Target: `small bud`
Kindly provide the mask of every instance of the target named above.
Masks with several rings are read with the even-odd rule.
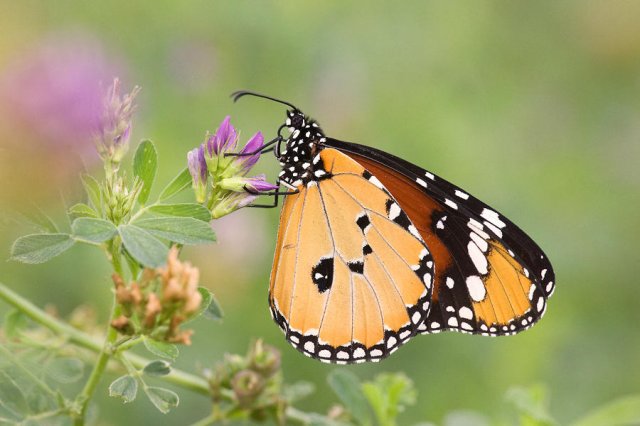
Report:
[[[256,372],[249,370],[242,370],[234,375],[231,381],[231,385],[240,405],[246,407],[251,405],[264,388],[264,380]]]
[[[261,340],[257,340],[251,349],[248,356],[251,368],[256,371],[264,375],[265,378],[269,378],[279,370],[281,363],[281,359],[280,352],[272,346],[266,345]]]
[[[161,312],[162,307],[158,298],[154,293],[150,293],[148,299],[145,310],[144,324],[146,328],[150,328],[154,326],[156,319],[157,315]]]

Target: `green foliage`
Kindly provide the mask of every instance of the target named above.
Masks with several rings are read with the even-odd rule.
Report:
[[[17,309],[13,309],[6,313],[4,318],[3,327],[4,333],[6,337],[10,339],[17,338],[21,332],[21,330],[25,328],[27,324],[27,318],[24,313]]]
[[[144,390],[147,396],[152,403],[158,410],[164,414],[168,413],[171,409],[177,407],[179,403],[179,399],[178,395],[174,392],[170,390],[164,388],[158,387],[145,387]]]
[[[102,216],[103,212],[103,200],[101,186],[99,182],[91,175],[86,174],[82,176],[82,182],[84,187],[90,204],[93,209],[98,212],[99,216]]]
[[[138,202],[143,205],[147,202],[157,171],[157,153],[154,144],[149,140],[144,140],[139,144],[134,156],[133,167],[134,176],[138,177],[142,181],[142,186],[138,198]]]
[[[155,360],[146,365],[143,370],[144,373],[151,376],[163,376],[168,374],[172,371],[170,365],[167,361],[161,360]]]
[[[361,425],[367,426],[372,424],[371,408],[363,392],[363,387],[358,378],[352,373],[346,370],[337,370],[332,371],[327,378],[328,383],[355,420]]]
[[[156,218],[142,219],[134,221],[135,226],[143,229],[157,237],[181,244],[185,244],[189,245],[210,243],[216,240],[215,234],[210,225],[206,222],[189,217],[158,217]]]
[[[161,201],[165,201],[181,192],[186,189],[190,187],[192,179],[188,169],[184,168],[180,173],[173,178],[170,182],[162,191],[158,198],[160,202]]]
[[[124,247],[132,257],[144,266],[151,267],[161,267],[166,261],[168,253],[168,247],[161,241],[146,231],[134,225],[119,225],[118,232],[122,240]]]
[[[397,419],[398,414],[404,411],[407,405],[411,405],[415,404],[417,394],[413,382],[402,373],[384,373],[375,377],[374,381],[363,383],[362,390],[374,411],[377,421],[380,426],[392,426],[397,424]]]
[[[550,414],[548,407],[548,401],[546,387],[539,385],[526,388],[520,387],[513,387],[507,391],[506,398],[517,410],[520,416],[520,423],[524,426],[552,426],[557,424]]]
[[[75,219],[71,225],[73,238],[80,241],[87,241],[93,243],[101,243],[110,240],[117,232],[117,230],[113,223],[103,219],[84,217]]]
[[[159,341],[149,338],[145,337],[143,341],[146,349],[154,355],[165,359],[174,360],[178,357],[179,353],[178,347],[176,345],[164,342]]]
[[[612,426],[635,425],[640,424],[640,394],[636,394],[618,398],[608,403],[594,409],[583,417],[570,424],[572,426]]]
[[[205,318],[213,320],[222,320],[223,316],[223,312],[221,307],[219,303],[213,294],[207,289],[203,287],[199,287],[198,290],[203,297],[203,301],[201,305],[202,312]]]
[[[120,377],[113,381],[109,386],[109,395],[112,397],[118,397],[122,399],[124,403],[129,403],[135,400],[137,395],[138,387],[138,382],[132,375],[128,374]]]
[[[55,234],[34,234],[21,237],[15,241],[11,249],[11,260],[29,264],[37,264],[46,262],[66,251],[74,245],[74,241],[69,234],[57,233]]]
[[[78,218],[85,217],[94,218],[98,218],[99,214],[90,206],[84,203],[77,203],[70,207],[67,211],[67,213],[72,220]]]
[[[207,222],[211,220],[211,214],[207,208],[200,204],[194,203],[179,203],[177,204],[158,204],[147,207],[149,212],[161,215],[181,217],[188,217]]]

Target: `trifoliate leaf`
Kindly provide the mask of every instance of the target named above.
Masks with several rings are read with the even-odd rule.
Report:
[[[162,360],[156,360],[151,362],[144,367],[143,372],[148,375],[155,376],[163,376],[168,374],[171,372],[171,368],[170,364],[166,361]]]

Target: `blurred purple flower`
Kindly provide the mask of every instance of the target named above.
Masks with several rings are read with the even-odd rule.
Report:
[[[237,145],[237,134],[236,130],[230,122],[230,116],[226,116],[214,134],[210,135],[206,143],[207,153],[210,157],[216,156],[226,151],[231,151],[235,149]]]
[[[102,97],[101,82],[110,81],[118,68],[113,59],[107,56],[102,45],[89,34],[80,33],[67,36],[54,36],[22,54],[20,58],[7,66],[0,75],[0,109],[11,122],[32,133],[40,140],[58,145],[90,146],[89,142],[92,133],[96,115],[100,113]]]

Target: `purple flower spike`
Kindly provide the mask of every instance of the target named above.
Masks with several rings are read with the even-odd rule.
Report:
[[[260,131],[251,138],[240,152],[242,154],[258,151],[264,144],[264,138]],[[245,173],[247,172],[256,164],[260,157],[260,152],[250,156],[244,156],[237,157],[240,159],[242,168]]]
[[[221,152],[235,149],[237,142],[237,133],[230,121],[230,116],[226,116],[214,134],[209,137],[207,141],[207,153],[211,156],[220,154]]]

